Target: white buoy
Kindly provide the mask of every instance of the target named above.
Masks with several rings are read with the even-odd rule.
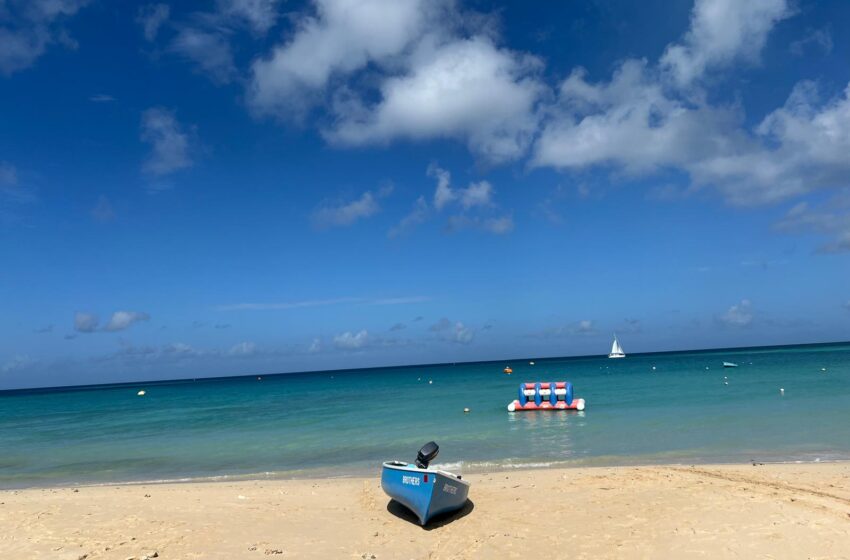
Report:
[[[428,384],[429,382],[429,384],[433,384],[433,380],[429,380]]]
[[[535,365],[535,362],[534,361],[530,361],[529,364],[529,365],[533,365],[531,366]]]
[[[141,390],[137,392],[137,396],[143,396],[147,393],[143,390]]]
[[[656,370],[656,366],[652,366],[651,370],[652,369],[654,371]]]
[[[507,410],[510,412],[514,412],[515,410],[515,406],[516,406],[514,402],[512,402],[508,405]]]
[[[784,388],[780,388],[780,395],[783,396],[784,396]]]
[[[724,381],[724,385],[728,386],[728,381]]]
[[[822,373],[823,372],[825,372],[828,370],[825,368],[821,368]]]
[[[463,413],[469,413],[470,411],[471,410],[467,407],[465,407],[463,411],[465,412]]]
[[[707,366],[704,368],[707,370],[711,369]]]

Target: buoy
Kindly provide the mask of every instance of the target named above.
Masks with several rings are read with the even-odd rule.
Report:
[[[470,411],[470,409],[466,407],[465,407],[463,411],[465,412],[463,413],[469,413]]]
[[[728,387],[728,381],[724,381],[724,385],[727,385]]]
[[[428,383],[430,384],[433,384],[433,381],[431,380],[430,379]]]
[[[416,381],[421,381],[421,377],[420,377],[416,379],[418,380]]]
[[[262,379],[261,375],[260,377],[259,375],[257,378],[258,381],[261,381]]]
[[[138,397],[139,396],[143,396],[147,393],[143,390],[141,390],[137,392]]]
[[[825,368],[821,368],[822,373],[823,372],[825,372],[828,370]]]
[[[531,366],[535,365],[535,362],[534,361],[530,361],[529,364],[529,365],[533,365]]]
[[[784,388],[780,388],[780,395],[783,396],[784,396]]]
[[[510,366],[506,366],[503,371],[504,371],[505,374],[509,374],[509,376],[512,372],[512,368]]]
[[[654,371],[656,370],[656,366],[652,366],[652,370]]]

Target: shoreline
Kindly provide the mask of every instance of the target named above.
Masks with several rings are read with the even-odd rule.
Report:
[[[257,558],[268,556],[307,558],[523,558],[532,550],[567,550],[576,558],[714,557],[845,558],[850,550],[850,461],[812,463],[624,466],[532,469],[464,475],[472,484],[468,507],[423,529],[381,491],[379,477],[218,481],[0,490],[0,550],[19,558],[139,560],[156,552],[158,558]]]
[[[0,493],[15,491],[96,488],[109,487],[184,484],[214,484],[289,481],[360,480],[380,477],[380,462],[372,469],[348,469],[353,471],[351,475],[337,475],[329,473],[333,469],[347,469],[345,465],[337,467],[322,467],[310,469],[177,477],[173,478],[126,480],[96,482],[61,481],[54,484],[40,484],[16,486],[0,486]],[[653,462],[629,461],[620,463],[603,461],[597,464],[562,461],[527,462],[514,464],[495,461],[464,464],[459,467],[459,463],[433,464],[434,468],[465,475],[489,475],[556,470],[566,470],[668,467],[735,467],[781,465],[811,465],[850,464],[850,458],[836,458],[820,459],[810,460],[791,459],[785,460],[761,460],[757,459],[737,462],[725,460],[715,461]]]

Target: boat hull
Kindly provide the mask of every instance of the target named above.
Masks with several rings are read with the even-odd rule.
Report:
[[[543,410],[568,410],[583,411],[585,408],[585,400],[581,398],[576,398],[569,404],[563,401],[557,401],[554,405],[547,401],[543,401],[538,405],[533,401],[529,400],[523,406],[518,399],[513,401],[508,405],[508,412],[522,411]]]
[[[412,464],[396,462],[385,462],[382,469],[381,484],[382,488],[387,495],[407,508],[416,516],[420,524],[424,526],[434,517],[461,509],[467,501],[469,489],[469,483],[448,472],[429,469],[421,469]]]

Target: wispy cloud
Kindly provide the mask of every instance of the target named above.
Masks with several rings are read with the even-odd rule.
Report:
[[[95,221],[103,223],[109,222],[115,220],[116,215],[110,202],[105,195],[101,195],[98,199],[98,201],[95,206],[91,209],[90,214]]]
[[[821,51],[825,54],[830,54],[833,49],[833,41],[830,27],[828,26],[823,28],[810,30],[805,36],[798,40],[792,42],[789,46],[789,51],[796,56],[802,57],[809,48],[813,48]]]
[[[461,344],[469,344],[473,339],[475,335],[475,331],[471,328],[466,326],[460,321],[452,321],[444,317],[429,327],[429,330],[437,334],[438,338]]]
[[[76,312],[74,318],[74,329],[79,332],[86,333],[90,333],[95,331],[99,323],[98,317],[94,314],[82,312]]]
[[[169,19],[170,13],[170,8],[167,4],[161,3],[159,4],[153,4],[142,6],[139,10],[136,21],[142,26],[144,36],[147,41],[154,41],[156,38],[162,25]]]
[[[307,300],[286,302],[242,303],[222,305],[217,307],[218,311],[283,310],[350,304],[373,305],[399,305],[425,302],[431,299],[426,296],[410,296],[406,297],[373,298],[353,297],[348,297],[319,300]]]
[[[162,107],[153,107],[143,111],[141,123],[141,139],[151,145],[151,154],[144,165],[144,170],[152,175],[159,176],[167,175],[192,166],[190,131],[177,121],[174,112]]]
[[[100,93],[102,94],[96,94],[89,97],[89,101],[96,103],[108,103],[116,101],[114,97],[110,95]]]
[[[334,227],[349,226],[360,220],[373,216],[380,211],[379,199],[389,196],[394,188],[388,184],[375,192],[369,191],[364,192],[359,198],[352,200],[323,201],[314,211],[312,215],[313,224],[320,229]]]

